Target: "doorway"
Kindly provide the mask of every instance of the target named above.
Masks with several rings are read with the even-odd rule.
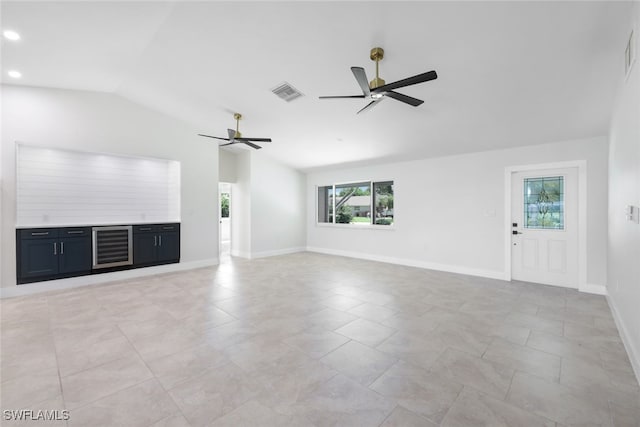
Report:
[[[565,162],[561,164],[549,165],[534,165],[522,167],[507,168],[507,209],[508,231],[507,268],[509,280],[516,280],[570,288],[580,288],[586,283],[586,175],[584,162]]]
[[[230,256],[231,250],[231,183],[221,183],[219,185],[219,235],[219,252],[220,256]]]

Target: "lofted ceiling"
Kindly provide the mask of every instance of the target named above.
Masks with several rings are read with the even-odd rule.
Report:
[[[2,2],[1,28],[17,30],[23,38],[17,42],[2,41],[2,83],[111,92],[194,124],[199,133],[224,136],[228,127],[234,127],[233,111],[244,113],[240,128],[245,136],[270,137],[275,141],[261,151],[302,171],[339,164],[360,164],[431,157],[606,135],[616,85],[621,77],[625,42],[624,24],[630,9],[631,2],[395,2],[152,2]],[[356,115],[365,100],[319,100],[317,96],[356,94],[360,91],[349,67],[364,66],[371,81],[376,69],[368,54],[375,45],[385,48],[385,57],[380,64],[380,76],[389,82],[435,69],[439,79],[397,91],[426,101],[416,109],[389,98],[364,114]],[[305,95],[287,104],[270,90],[285,80]],[[9,69],[19,69],[24,75],[18,82],[6,76]]]

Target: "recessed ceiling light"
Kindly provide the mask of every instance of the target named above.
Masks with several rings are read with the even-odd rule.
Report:
[[[6,30],[3,32],[3,36],[7,39],[12,41],[16,41],[20,39],[20,35],[16,32],[12,30]]]
[[[10,77],[18,79],[22,77],[22,75],[19,71],[15,70],[11,70],[7,73]]]

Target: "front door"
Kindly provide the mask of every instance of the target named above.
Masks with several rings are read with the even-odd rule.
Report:
[[[578,168],[563,168],[532,171],[513,172],[511,185],[512,197],[511,257],[512,263],[512,279],[517,280],[573,288],[578,288]]]

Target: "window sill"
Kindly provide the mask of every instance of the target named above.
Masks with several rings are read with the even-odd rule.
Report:
[[[383,225],[365,224],[361,225],[351,224],[342,224],[324,223],[320,223],[316,222],[316,227],[330,228],[351,229],[379,230],[395,231],[395,225]]]

